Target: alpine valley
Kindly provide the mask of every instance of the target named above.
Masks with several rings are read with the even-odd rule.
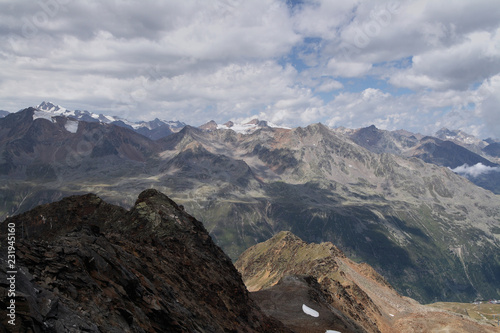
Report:
[[[373,126],[361,129],[329,128],[321,124],[312,124],[306,127],[285,128],[257,120],[244,124],[210,122],[198,128],[181,123],[158,120],[138,123],[84,111],[72,111],[44,102],[38,106],[7,114],[0,119],[0,215],[2,219],[25,212],[39,205],[57,201],[66,196],[93,193],[109,203],[127,208],[133,207],[140,193],[152,187],[167,195],[204,224],[210,235],[231,259],[235,260],[247,249],[286,230],[307,243],[331,242],[344,253],[350,268],[360,261],[370,265],[381,281],[386,281],[399,293],[424,303],[438,300],[470,302],[476,299],[500,299],[500,194],[498,142],[492,140],[484,141],[458,131],[442,130],[433,137],[402,131],[382,131]],[[357,324],[347,317],[346,325],[356,331]],[[313,285],[318,282],[301,279],[298,283]],[[264,320],[262,325],[275,325]]]

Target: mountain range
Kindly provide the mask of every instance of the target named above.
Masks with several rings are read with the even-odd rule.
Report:
[[[492,191],[496,194],[500,193],[500,164],[495,148],[500,143],[493,141],[489,143],[460,131],[451,131],[447,129],[442,129],[436,133],[436,137],[419,135],[404,131],[387,131],[378,129],[374,126],[369,127],[355,130],[341,129],[341,133],[346,135],[357,144],[375,153],[388,153],[406,157],[416,157],[426,162],[441,166],[447,167],[467,178],[477,185]]]
[[[473,183],[478,176],[462,177],[450,169],[484,166],[481,177],[494,177],[497,173],[497,159],[483,151],[496,142],[475,143],[457,134],[452,142],[449,132],[447,140],[399,131],[383,131],[373,127],[358,130],[334,129],[318,124],[295,128],[283,128],[262,121],[240,124],[219,125],[212,122],[202,128],[186,125],[154,141],[132,128],[121,126],[113,121],[85,121],[63,111],[40,106],[9,114],[0,120],[0,216],[6,217],[24,212],[38,205],[58,200],[65,196],[93,192],[108,202],[128,208],[133,206],[138,195],[146,188],[153,187],[168,195],[204,223],[212,238],[234,261],[246,249],[282,231],[290,231],[307,242],[332,242],[352,260],[369,264],[400,293],[422,302],[441,300],[471,301],[477,298],[500,298],[500,201],[498,195]],[[461,140],[480,149],[475,152],[466,148]],[[483,185],[494,186],[494,180]]]

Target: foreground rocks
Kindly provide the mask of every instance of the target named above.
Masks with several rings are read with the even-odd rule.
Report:
[[[0,261],[0,332],[240,332],[290,332],[282,323],[263,314],[250,297],[240,276],[227,256],[214,243],[201,223],[189,215],[166,196],[154,190],[147,190],[141,193],[134,207],[129,211],[106,203],[94,195],[72,196],[55,203],[38,207],[24,214],[7,219],[1,226],[1,235],[6,235],[6,224],[16,223],[16,253],[17,257],[16,292],[16,326],[9,325],[5,310],[9,301],[5,250]]]

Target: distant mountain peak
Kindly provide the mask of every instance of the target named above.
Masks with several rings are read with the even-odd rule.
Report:
[[[473,135],[467,133],[461,130],[456,129],[452,130],[445,127],[443,127],[435,133],[435,136],[440,139],[449,141],[453,141],[458,144],[467,145],[477,145],[483,148],[487,145],[487,143]]]
[[[247,122],[243,122],[239,123],[231,121],[227,121],[226,123],[222,124],[218,124],[212,120],[198,128],[209,131],[212,131],[217,129],[226,130],[230,129],[238,133],[245,134],[250,134],[261,128],[277,128],[290,129],[290,128],[274,124],[270,122],[264,120],[260,120],[255,118]]]
[[[211,131],[216,130],[218,125],[217,124],[214,120],[210,120],[210,121],[200,126],[199,128],[206,131]]]
[[[55,103],[49,102],[43,101],[43,102],[36,106],[35,108],[41,111],[53,112],[57,112],[64,113],[67,109],[58,105],[54,104]]]
[[[55,123],[55,117],[60,116],[72,118],[78,121],[93,122],[97,122],[105,124],[111,124],[130,129],[153,140],[155,140],[170,135],[171,133],[180,131],[187,124],[177,121],[171,121],[161,120],[157,118],[151,121],[142,121],[134,122],[115,116],[99,114],[84,110],[69,110],[59,105],[57,105],[51,102],[44,101],[35,107],[35,111],[33,116],[33,120],[40,118],[46,119]]]

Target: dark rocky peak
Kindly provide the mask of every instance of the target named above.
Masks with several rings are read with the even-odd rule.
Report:
[[[156,141],[164,150],[183,150],[192,143],[197,141],[201,139],[206,132],[199,128],[193,127],[187,124],[183,129],[178,132]]]
[[[420,140],[420,144],[416,146],[412,156],[419,158],[426,162],[448,167],[453,168],[466,164],[471,166],[480,163],[487,166],[497,166],[496,164],[471,151],[466,148],[451,141],[438,139],[438,138],[427,136]]]
[[[384,131],[380,130],[373,125],[370,126],[365,128],[358,129],[351,137],[354,141],[363,145],[373,146],[377,144],[382,138],[384,134]]]
[[[80,228],[84,225],[94,226],[100,229],[104,230],[111,225],[115,226],[117,220],[124,215],[126,211],[123,208],[106,203],[94,194],[86,194],[67,197],[56,203],[42,205],[22,214],[9,218],[8,221],[15,223],[18,236],[28,241],[34,239],[39,240],[50,241],[62,236],[71,231]],[[2,231],[5,231],[6,223],[1,224]]]
[[[188,125],[186,125],[182,130],[177,133],[186,136],[191,135],[195,135],[203,133],[201,129]]]
[[[128,225],[123,225],[123,230],[139,238],[144,239],[155,237],[160,238],[174,236],[178,237],[183,233],[191,233],[191,235],[204,235],[202,238],[206,239],[207,232],[201,223],[185,212],[182,206],[179,206],[173,201],[165,195],[154,189],[150,189],[142,192],[130,212],[130,219]]]
[[[24,109],[17,112],[8,114],[8,115],[1,119],[2,123],[7,124],[14,124],[12,123],[18,122],[22,120],[26,120],[33,121],[33,115],[36,110],[35,108],[31,107]]]
[[[28,108],[17,112],[9,114],[5,117],[0,119],[0,142],[7,140],[11,138],[18,138],[24,134],[29,128],[33,122],[33,115],[36,109],[32,108]]]
[[[497,142],[495,143],[500,143],[500,139],[496,138],[492,138],[490,137],[484,140],[484,141],[489,144],[493,143]]]
[[[264,120],[260,120],[255,118],[245,124],[252,125],[256,125],[258,127],[269,127],[268,124],[268,122]]]
[[[491,143],[482,150],[487,154],[491,156],[498,157],[500,157],[500,142],[493,142]]]
[[[70,197],[54,203],[38,207],[22,215],[9,218],[2,224],[2,235],[6,235],[5,226],[16,223],[16,330],[23,332],[251,332],[291,332],[279,322],[263,314],[249,296],[240,276],[227,256],[213,242],[201,223],[185,212],[183,208],[158,191],[151,189],[140,194],[134,207],[129,211],[106,203],[93,194]],[[0,255],[0,278],[6,282],[7,269],[6,250]],[[0,304],[9,304],[8,286],[2,282],[0,286]],[[4,315],[0,320],[0,328],[9,328],[8,317]]]

